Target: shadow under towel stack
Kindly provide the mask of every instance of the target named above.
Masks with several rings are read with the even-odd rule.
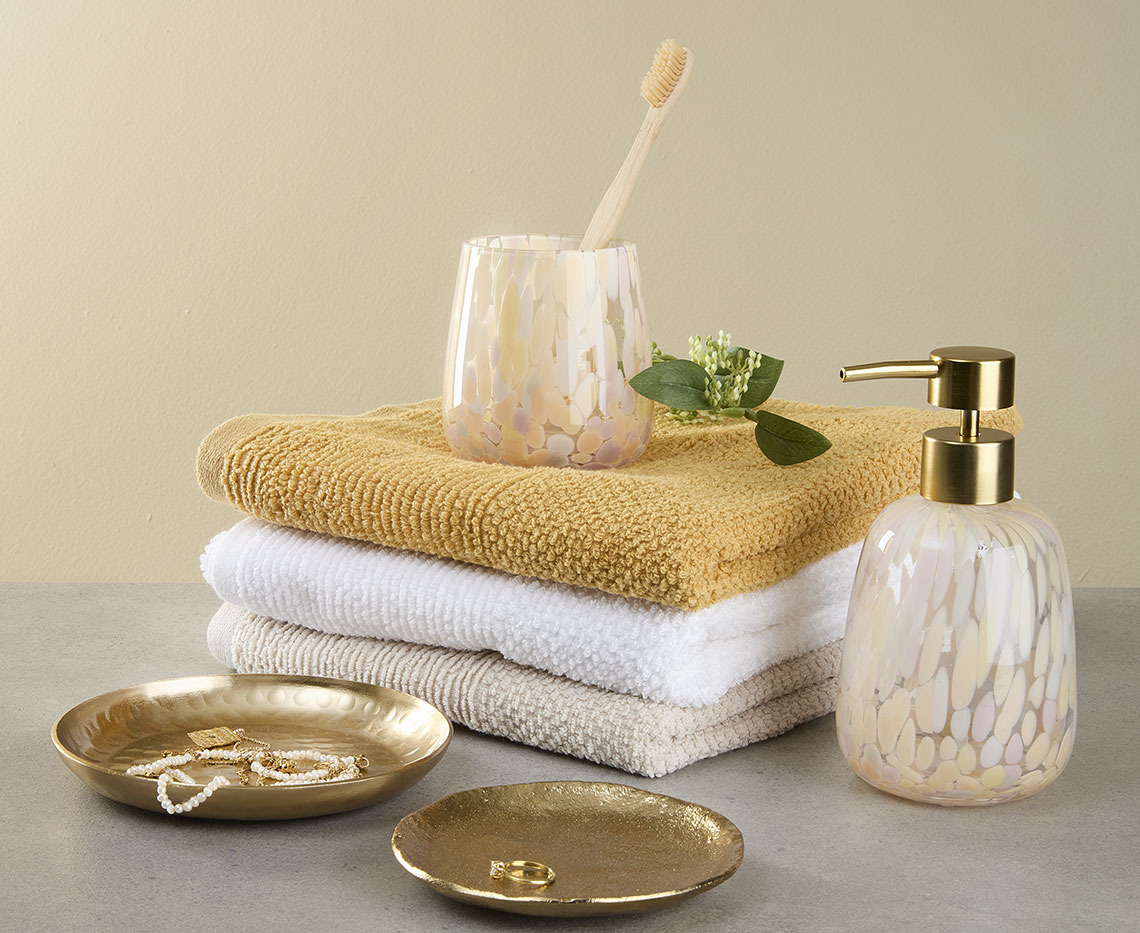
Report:
[[[238,671],[319,674],[375,683],[418,695],[469,728],[653,777],[772,735],[832,710],[843,624],[860,540],[883,505],[918,488],[917,433],[941,422],[939,413],[899,409],[832,408],[773,401],[767,407],[824,432],[834,449],[808,464],[780,468],[764,460],[741,424],[679,425],[658,414],[653,440],[642,458],[621,470],[586,471],[476,463],[454,457],[444,440],[438,401],[386,408],[355,418],[244,416],[221,425],[203,442],[197,464],[205,492],[253,516],[213,540],[203,556],[203,573],[225,603],[208,630],[211,651]],[[988,421],[1016,432],[1020,418],[1009,410]]]

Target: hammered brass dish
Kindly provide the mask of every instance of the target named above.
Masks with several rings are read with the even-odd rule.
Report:
[[[221,773],[236,782],[222,787],[203,805],[187,814],[197,819],[272,820],[316,816],[358,808],[388,798],[419,780],[435,765],[451,740],[452,726],[438,710],[419,699],[394,690],[329,678],[259,674],[233,674],[179,678],[127,687],[84,701],[63,714],[52,727],[52,739],[66,766],[99,794],[138,807],[159,812],[155,780],[123,773],[131,765],[159,758],[163,749],[181,750],[189,744],[187,732],[221,726],[240,728],[280,749],[307,748],[340,755],[366,755],[370,765],[361,777],[344,782],[293,786],[239,786],[235,769],[225,767],[185,768],[198,785],[171,785],[170,796],[175,804],[197,792],[211,778]]]
[[[719,884],[734,874],[743,859],[743,837],[731,820],[705,807],[620,784],[566,781],[483,787],[452,794],[404,817],[395,828],[391,846],[404,868],[446,897],[509,912],[543,916],[579,916],[643,911],[683,901]]]

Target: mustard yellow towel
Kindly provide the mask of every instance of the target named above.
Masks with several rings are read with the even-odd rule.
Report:
[[[927,428],[953,422],[952,412],[898,408],[846,408],[772,400],[765,407],[823,432],[834,443],[830,452],[804,464],[780,467],[762,457],[746,423],[677,424],[658,412],[652,442],[639,460],[625,468],[599,471],[515,467],[467,461],[452,454],[443,434],[439,399],[388,407],[356,417],[246,415],[223,423],[204,440],[198,455],[198,479],[207,494],[248,514],[283,525],[448,557],[523,575],[560,581],[693,609],[775,582],[829,553],[861,539],[876,514],[892,500],[918,490],[921,433]],[[1012,431],[1020,429],[1020,415],[1010,409],[983,417],[984,423]]]

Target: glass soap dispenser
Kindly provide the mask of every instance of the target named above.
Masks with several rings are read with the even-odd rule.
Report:
[[[981,347],[946,347],[931,352],[929,360],[851,366],[839,371],[842,382],[884,378],[928,379],[928,402],[938,407],[961,410],[961,426],[929,429],[922,439],[921,492],[891,503],[874,521],[863,546],[849,607],[838,688],[836,720],[839,745],[853,771],[874,787],[908,799],[945,805],[991,804],[1026,797],[1050,784],[1066,765],[1073,749],[1077,702],[1071,589],[1063,547],[1047,516],[1013,496],[1014,437],[1007,432],[979,427],[979,413],[1013,406],[1015,356],[1007,350]]]

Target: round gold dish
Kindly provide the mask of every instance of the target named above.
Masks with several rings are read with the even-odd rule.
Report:
[[[743,836],[729,819],[703,806],[619,784],[566,781],[483,787],[452,794],[404,817],[395,828],[391,843],[396,857],[406,870],[448,897],[504,911],[541,916],[578,916],[645,911],[681,901],[722,883],[734,873],[743,859]]]
[[[451,740],[452,726],[436,708],[410,695],[380,687],[329,678],[259,674],[233,674],[179,678],[127,687],[86,700],[64,713],[52,726],[52,739],[66,766],[99,794],[137,807],[160,812],[154,779],[124,773],[129,766],[159,758],[164,750],[180,751],[191,744],[186,733],[223,726],[241,730],[280,749],[313,749],[327,754],[367,756],[370,765],[360,777],[349,781],[296,786],[239,786],[235,769],[222,766],[185,766],[199,784],[170,786],[170,797],[175,804],[198,792],[213,777],[221,774],[233,780],[187,816],[210,819],[269,820],[316,816],[358,808],[388,798],[419,780],[435,765]]]

